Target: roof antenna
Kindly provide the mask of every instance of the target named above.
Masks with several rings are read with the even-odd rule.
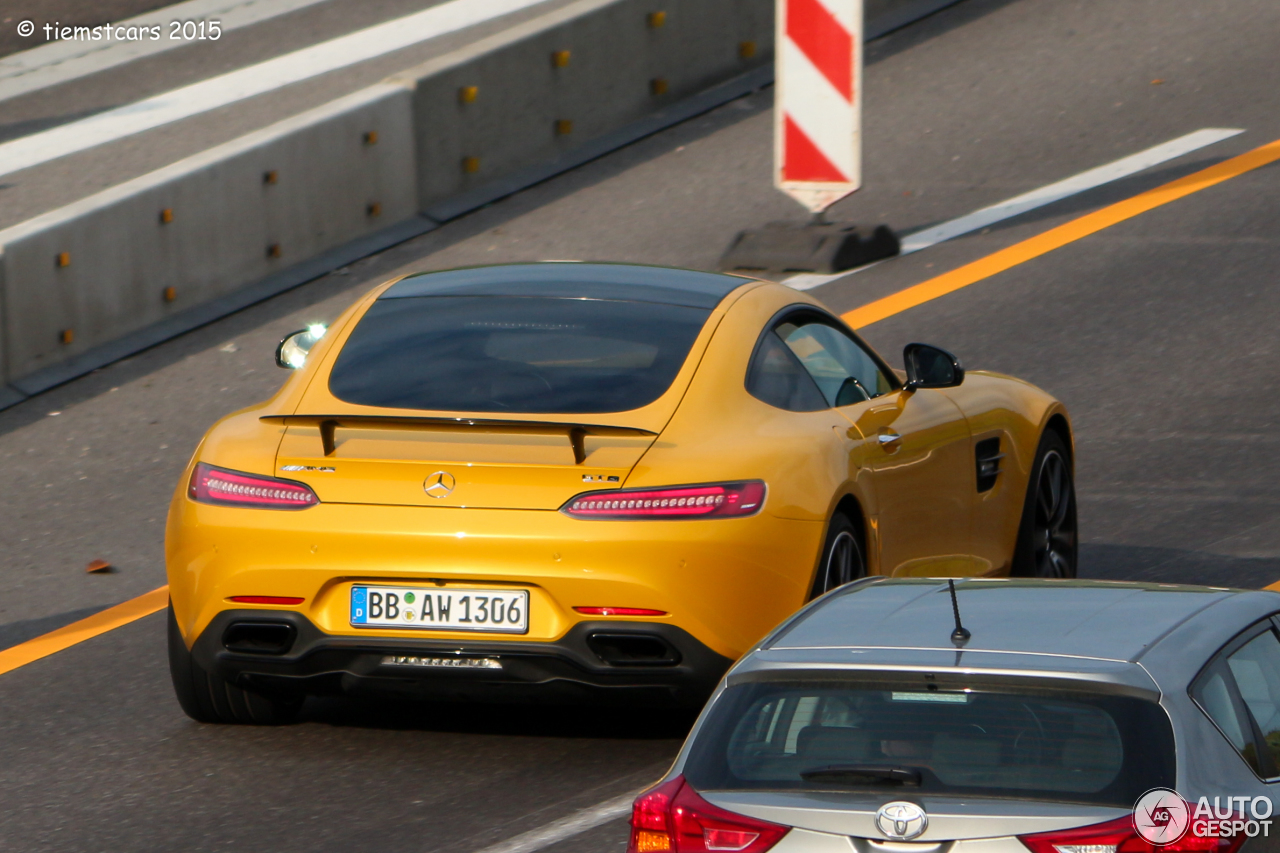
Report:
[[[955,623],[955,628],[951,635],[951,640],[958,649],[964,647],[971,637],[971,632],[962,626],[961,621],[956,594],[954,580],[949,579],[948,582]]]

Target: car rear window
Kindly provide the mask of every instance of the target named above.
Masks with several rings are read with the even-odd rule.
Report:
[[[734,790],[891,791],[1041,799],[1128,807],[1149,788],[1174,784],[1174,746],[1169,720],[1157,704],[1130,697],[1047,692],[937,691],[881,685],[823,684],[754,684],[731,687],[718,701],[691,750],[684,774],[699,790]]]
[[[372,305],[347,340],[330,374],[329,388],[341,400],[362,405],[442,411],[584,414],[633,410],[653,402],[669,388],[711,310],[658,303],[554,297],[437,297],[382,299]]]

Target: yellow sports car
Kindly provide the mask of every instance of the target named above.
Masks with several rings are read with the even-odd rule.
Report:
[[[1063,405],[1024,381],[985,372],[965,372],[949,352],[917,343],[905,348],[905,372],[898,374],[821,303],[784,285],[734,276],[634,265],[541,263],[461,269],[408,276],[379,286],[326,328],[313,326],[283,340],[276,360],[296,370],[273,398],[215,423],[198,447],[172,500],[167,527],[171,673],[186,713],[201,721],[272,723],[289,719],[307,693],[378,690],[474,700],[610,698],[699,705],[733,661],[808,599],[865,574],[904,576],[1075,575],[1076,535],[1071,431]]]

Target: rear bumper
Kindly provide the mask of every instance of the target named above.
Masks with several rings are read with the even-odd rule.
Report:
[[[678,626],[719,655],[734,660],[805,602],[826,529],[822,523],[781,518],[765,513],[745,518],[638,522],[574,519],[560,512],[326,504],[292,512],[198,504],[179,493],[170,511],[166,548],[170,593],[179,630],[190,644],[225,609],[237,608],[231,597],[253,595],[304,598],[294,609],[325,635],[350,636],[350,590],[355,583],[424,584],[464,587],[512,587],[530,590],[529,628],[523,639],[541,646],[560,640],[589,617],[574,610],[577,606],[636,607],[666,612],[650,621]],[[441,631],[434,635],[447,644],[512,641],[512,636]],[[369,634],[418,642],[420,632],[387,628]]]
[[[699,707],[733,661],[712,651],[678,626],[645,622],[580,622],[556,642],[545,642],[342,636],[326,634],[299,612],[255,609],[223,611],[216,616],[191,647],[199,666],[242,686],[313,693],[396,693],[437,700],[493,702],[581,702],[641,704],[674,707]],[[227,647],[228,637],[245,636],[254,626],[290,626],[293,634],[278,653],[236,651]],[[277,629],[277,636],[290,636],[287,630]]]

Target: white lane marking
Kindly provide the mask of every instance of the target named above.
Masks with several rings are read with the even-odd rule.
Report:
[[[1057,182],[907,236],[903,238],[900,255],[910,254],[962,235],[1130,175],[1242,133],[1243,129],[1210,128],[1200,130]],[[808,290],[875,266],[871,264],[865,267],[829,275],[801,274],[786,279],[785,283],[798,290]]]
[[[451,0],[440,5],[225,74],[0,145],[0,175],[7,174],[261,94],[341,68],[347,67],[451,32],[546,2],[548,0]]]
[[[633,801],[640,791],[635,791],[609,800],[538,828],[485,848],[477,853],[532,853],[630,813]]]
[[[43,88],[100,72],[134,60],[179,47],[202,44],[198,41],[170,40],[169,21],[218,21],[224,33],[329,0],[188,0],[112,24],[113,31],[121,27],[163,25],[161,38],[129,41],[103,39],[96,41],[61,40],[46,41],[43,29],[38,27],[31,41],[33,47],[0,59],[0,101]],[[75,22],[59,22],[65,27]]]

